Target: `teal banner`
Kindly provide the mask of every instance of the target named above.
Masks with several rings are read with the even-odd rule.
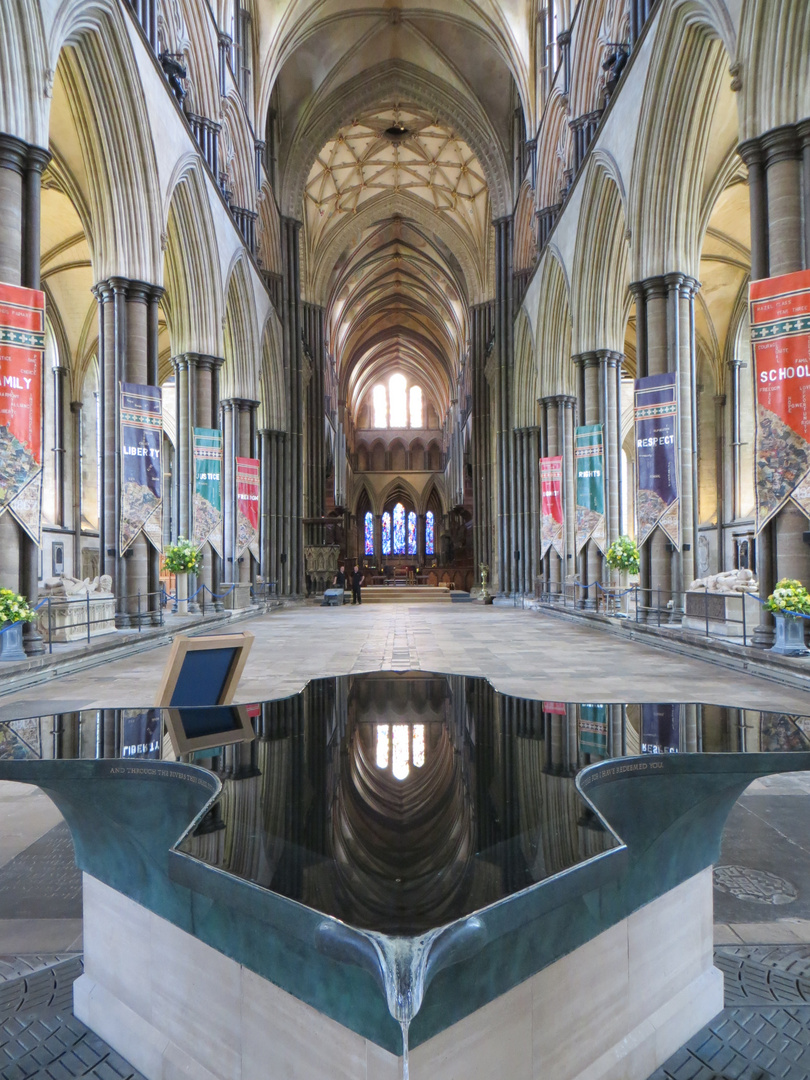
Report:
[[[194,428],[194,460],[195,476],[194,487],[193,542],[198,548],[208,541],[220,556],[222,552],[222,433],[219,429]]]
[[[593,757],[607,758],[607,704],[582,703],[579,708],[580,712],[579,727],[579,745],[580,755],[588,754]]]
[[[604,484],[604,454],[602,424],[579,426],[575,430],[576,485],[576,548],[578,553],[589,539],[593,539],[602,552],[606,551],[606,534]]]

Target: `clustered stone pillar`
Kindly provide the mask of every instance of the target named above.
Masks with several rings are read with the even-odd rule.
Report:
[[[40,289],[40,251],[41,175],[51,157],[47,150],[31,145],[10,135],[0,133],[0,282],[32,289]],[[39,550],[35,542],[20,527],[10,513],[0,514],[0,583],[24,594],[33,605],[37,602],[39,579]],[[24,626],[24,643],[27,654],[33,655],[44,652],[44,643],[34,623]]]
[[[512,302],[513,220],[511,216],[495,220],[496,272],[495,328],[497,355],[497,380],[495,397],[496,421],[497,505],[497,558],[498,592],[511,593],[515,590],[514,555],[515,548],[514,497],[514,477],[512,456],[511,391],[513,372],[513,313]]]
[[[303,539],[304,493],[304,462],[303,447],[304,409],[302,347],[302,315],[300,293],[300,239],[301,223],[285,217],[282,221],[283,293],[282,318],[284,366],[288,373],[289,435],[285,443],[284,457],[285,507],[284,591],[299,596],[304,590]]]
[[[238,545],[237,457],[255,458],[256,432],[256,412],[260,403],[251,399],[232,398],[221,401],[223,440],[223,508],[224,512],[223,529],[224,566],[227,577],[226,587],[236,583],[255,583],[255,571],[249,550],[240,553]]]
[[[641,547],[640,583],[642,590],[642,602],[645,606],[665,609],[671,600],[673,622],[680,618],[679,604],[684,591],[695,577],[694,553],[697,534],[697,446],[694,300],[699,284],[695,279],[681,273],[671,273],[646,279],[631,286],[636,298],[637,349],[637,377],[669,373],[675,376],[679,398],[679,445],[678,476],[680,535],[680,552],[658,526]]]
[[[535,579],[540,573],[540,530],[539,477],[540,427],[530,427],[514,431],[517,488],[516,493],[516,504],[518,508],[516,551],[521,552],[516,567],[516,589],[524,595],[533,593]]]
[[[176,510],[174,517],[174,540],[181,536],[191,540],[194,530],[194,496],[195,486],[194,427],[219,428],[217,400],[218,372],[223,362],[221,358],[189,351],[174,358],[176,405],[176,447],[174,477],[174,498]],[[191,575],[189,581],[189,596],[202,584],[215,593],[212,561],[216,554],[204,547],[201,575]],[[189,611],[193,613],[198,610],[200,601],[196,599],[189,602]]]
[[[796,125],[783,126],[741,144],[737,150],[748,167],[751,225],[751,278],[757,280],[798,271],[810,267],[810,122],[809,118]],[[810,578],[810,550],[803,542],[808,520],[792,503],[784,507],[757,535],[756,568],[762,601],[766,600],[780,577],[792,577],[807,583]],[[765,648],[772,646],[774,633],[772,614],[761,607],[759,624],[754,633],[754,645]]]
[[[308,343],[312,368],[306,396],[307,468],[305,517],[310,518],[322,518],[325,512],[326,454],[324,420],[324,375],[326,358],[325,335],[325,311],[322,307],[311,304],[302,304],[302,312],[304,331],[304,339]],[[319,545],[324,543],[324,530],[322,526],[308,526],[306,539],[308,543]]]
[[[472,469],[474,573],[478,581],[480,563],[492,565],[492,474],[490,392],[486,374],[487,351],[494,333],[494,304],[486,303],[471,308],[470,361],[472,365]]]
[[[284,458],[286,434],[280,431],[265,429],[259,432],[261,449],[263,500],[263,515],[264,529],[261,542],[262,562],[261,572],[265,581],[274,583],[277,594],[286,591],[284,579],[285,564],[281,560],[281,554],[287,551],[284,545],[284,533],[286,517],[285,503],[286,487],[284,480]]]
[[[159,556],[142,533],[124,554],[120,553],[121,501],[121,467],[120,382],[157,386],[157,306],[164,290],[156,286],[118,276],[96,284],[93,291],[99,303],[100,415],[102,458],[100,470],[100,559],[102,572],[112,575],[120,626],[129,626],[138,611],[158,610],[158,578]]]

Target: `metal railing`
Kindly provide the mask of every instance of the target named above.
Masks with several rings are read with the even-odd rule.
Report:
[[[763,603],[756,594],[749,591],[721,593],[708,590],[679,592],[664,588],[647,588],[636,584],[623,588],[597,582],[583,583],[576,579],[565,582],[549,582],[538,580],[535,587],[535,599],[544,603],[560,604],[564,607],[599,612],[610,616],[630,619],[635,622],[659,627],[678,626],[707,637],[749,645],[749,635],[759,623],[759,608]],[[739,599],[739,606],[727,603]]]

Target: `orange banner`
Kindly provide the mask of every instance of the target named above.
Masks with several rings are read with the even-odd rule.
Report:
[[[42,472],[42,372],[45,347],[45,298],[42,292],[0,283],[0,513],[9,510],[36,542],[40,543]]]
[[[755,456],[756,469],[757,531],[791,499],[810,517],[810,270],[782,276],[753,282],[750,286],[751,338],[757,399]]]

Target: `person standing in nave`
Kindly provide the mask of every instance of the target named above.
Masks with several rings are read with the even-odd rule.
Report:
[[[361,588],[364,582],[364,576],[358,565],[355,565],[352,577],[352,605],[362,603],[361,594]]]

